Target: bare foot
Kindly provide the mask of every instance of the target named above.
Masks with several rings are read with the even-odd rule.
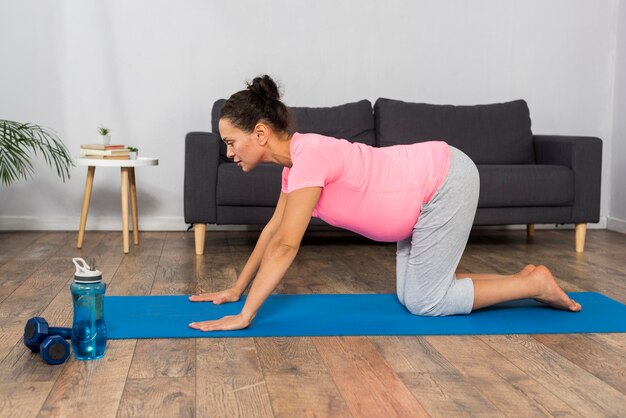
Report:
[[[539,295],[534,299],[557,309],[572,311],[577,312],[582,309],[581,305],[570,298],[560,287],[547,267],[543,266],[538,266],[529,274],[529,278],[536,280],[537,283],[540,290]]]
[[[535,270],[536,266],[532,264],[530,264],[526,266],[516,275],[524,277],[529,275]]]

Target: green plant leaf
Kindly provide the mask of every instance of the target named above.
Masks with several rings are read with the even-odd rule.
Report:
[[[70,154],[66,147],[53,130],[30,123],[23,123],[5,120],[0,120],[0,180],[3,186],[8,186],[22,179],[27,180],[33,177],[34,169],[31,159],[41,154],[47,165],[55,168],[58,176],[64,181],[70,178],[70,168],[74,165]]]

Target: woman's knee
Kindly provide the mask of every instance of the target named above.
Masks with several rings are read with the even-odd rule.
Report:
[[[471,279],[463,279],[459,280],[455,280],[448,291],[440,295],[405,295],[405,306],[412,314],[422,316],[443,316],[464,314],[468,314],[472,311],[474,294],[473,289],[473,284]]]
[[[413,315],[424,316],[438,316],[436,308],[438,303],[428,299],[421,297],[423,298],[406,298],[405,306]]]
[[[423,316],[447,316],[452,315],[465,314],[470,313],[463,310],[458,309],[458,307],[447,304],[442,301],[436,304],[414,304],[416,303],[406,305],[407,309],[414,315]]]

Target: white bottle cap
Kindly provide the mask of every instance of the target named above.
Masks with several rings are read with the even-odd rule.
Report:
[[[75,277],[74,278],[75,282],[82,283],[88,283],[97,282],[102,280],[102,273],[98,270],[92,270],[83,258],[75,258],[71,258],[76,267]]]

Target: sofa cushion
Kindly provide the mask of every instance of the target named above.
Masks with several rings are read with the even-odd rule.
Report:
[[[277,165],[266,163],[259,164],[252,173],[245,173],[237,165],[226,163],[218,166],[216,197],[216,204],[222,206],[275,206],[278,200],[281,189],[281,180],[282,168]]]
[[[359,142],[371,145],[375,144],[375,136],[374,119],[371,102],[367,100],[330,107],[291,107],[296,131],[302,133],[316,133],[348,140],[352,142]],[[214,103],[212,111],[212,132],[219,135],[219,114],[226,100],[220,99]],[[226,145],[221,144],[220,152],[222,156],[226,157]]]
[[[348,140],[352,142],[359,142],[374,146],[375,144],[375,134],[374,119],[371,102],[367,100],[360,100],[362,101],[331,107],[291,107],[295,122],[296,131],[302,133],[314,133]]]
[[[480,177],[480,194],[478,206],[495,208],[502,207],[570,206],[574,199],[574,178],[572,170],[564,166],[548,165],[478,165]],[[275,206],[280,194],[282,168],[276,165],[263,163],[256,167],[253,173],[245,173],[234,164],[220,164],[218,170],[218,180],[216,194],[216,203],[221,206]]]
[[[480,176],[480,193],[478,206],[495,208],[502,207],[566,206],[572,205],[574,198],[574,175],[572,170],[564,166],[550,165],[532,165],[477,165]]]
[[[432,140],[443,140],[465,152],[476,164],[523,164],[534,163],[533,139],[528,107],[524,99],[505,103],[469,106],[438,105],[419,103],[411,103],[381,98],[376,101],[374,108],[377,142],[378,146],[387,146],[399,144],[407,144]]]
[[[220,99],[216,101],[215,101],[213,105],[211,117],[212,125],[212,132],[218,135],[219,137],[219,118],[221,110],[224,105],[226,101],[226,99]]]

